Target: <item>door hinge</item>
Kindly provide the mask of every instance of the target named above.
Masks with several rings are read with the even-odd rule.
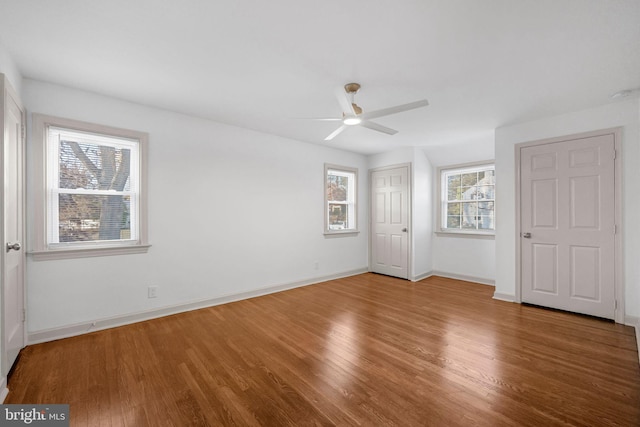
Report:
[[[614,224],[613,229],[613,233],[614,235],[617,234],[617,226],[618,225]]]
[[[613,150],[613,159],[615,160],[617,156],[617,151],[615,150]]]
[[[613,301],[615,302],[615,308],[617,311],[618,307],[618,301],[617,300]]]
[[[22,312],[22,322],[25,322],[26,320],[26,309],[23,309]]]

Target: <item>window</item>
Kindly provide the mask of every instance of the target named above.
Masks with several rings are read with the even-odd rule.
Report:
[[[495,169],[493,164],[482,164],[440,169],[441,191],[441,213],[440,230],[446,232],[479,233],[492,234],[495,229]]]
[[[144,190],[145,162],[147,135],[143,133],[112,128],[64,119],[34,115],[34,129],[37,140],[43,141],[39,151],[45,172],[41,179],[43,191],[38,198],[40,205],[37,210],[43,217],[41,229],[36,230],[37,240],[34,244],[34,255],[46,258],[61,258],[115,254],[146,251],[146,195]]]
[[[356,198],[357,192],[357,169],[330,165],[325,165],[325,234],[332,234],[356,232],[357,228],[356,220],[357,216]]]

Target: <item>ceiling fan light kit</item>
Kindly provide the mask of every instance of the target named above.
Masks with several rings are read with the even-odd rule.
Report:
[[[357,83],[349,83],[344,86],[344,93],[338,95],[338,100],[343,109],[342,118],[330,119],[313,119],[316,120],[338,120],[342,121],[342,125],[325,138],[325,141],[331,140],[344,131],[347,127],[360,126],[376,131],[391,135],[398,133],[398,131],[381,125],[377,123],[370,121],[370,119],[386,116],[418,108],[427,106],[428,102],[426,99],[370,112],[365,113],[362,108],[355,103],[355,95],[362,86]]]

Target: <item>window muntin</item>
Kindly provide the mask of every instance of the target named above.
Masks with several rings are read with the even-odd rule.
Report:
[[[440,229],[443,231],[482,233],[492,233],[495,229],[495,170],[494,165],[481,165],[441,170],[441,198],[442,204]]]
[[[325,233],[337,233],[352,232],[357,230],[356,217],[356,209],[357,169],[329,165],[325,165]]]

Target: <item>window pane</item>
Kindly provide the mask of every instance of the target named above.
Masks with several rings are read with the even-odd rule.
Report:
[[[493,200],[495,197],[495,186],[493,185],[483,185],[477,187],[477,199],[480,200],[487,200],[485,199]]]
[[[487,170],[489,171],[485,171],[479,172],[479,181],[482,181],[482,183],[487,184],[495,184],[495,171],[493,170]]]
[[[461,175],[461,184],[463,187],[472,186],[476,184],[478,180],[478,174],[477,172],[474,172],[470,173],[466,173]]]
[[[451,187],[448,189],[447,200],[460,200],[461,194],[461,188],[459,187]]]
[[[332,201],[348,201],[348,196],[349,178],[345,176],[340,176],[336,175],[328,174],[327,179],[327,200]]]
[[[470,228],[475,229],[476,227],[478,211],[477,210],[477,202],[470,202],[468,203],[464,203],[463,208],[463,215],[462,228]]]
[[[461,190],[461,200],[475,200],[477,191],[477,187],[473,186],[474,187],[462,187]]]
[[[478,225],[478,229],[494,229],[494,218],[493,213],[492,211],[491,215],[480,215],[479,218]]]
[[[494,202],[478,202],[478,215],[493,215],[494,209]]]
[[[479,172],[478,190],[477,191],[478,199],[489,199],[493,200],[495,196],[495,191],[494,187],[495,181],[495,174],[493,170],[489,171],[485,171]]]
[[[460,174],[457,175],[451,175],[447,176],[447,185],[448,191],[447,200],[460,200]]]
[[[114,195],[105,196],[95,195],[59,194],[58,202],[59,208],[59,242],[97,241],[104,240],[125,240],[131,238],[130,225],[130,212],[131,200],[130,196]]]
[[[129,191],[129,178],[131,153],[129,149],[93,144],[62,140],[59,146],[59,188],[66,189],[108,190]]]
[[[345,229],[349,228],[348,223],[348,205],[342,204],[329,203],[329,230],[338,230]]]
[[[462,211],[461,207],[461,203],[448,203],[447,206],[447,215],[449,216],[453,215],[456,216],[460,215],[461,211]]]
[[[447,228],[460,228],[460,216],[447,216]]]

